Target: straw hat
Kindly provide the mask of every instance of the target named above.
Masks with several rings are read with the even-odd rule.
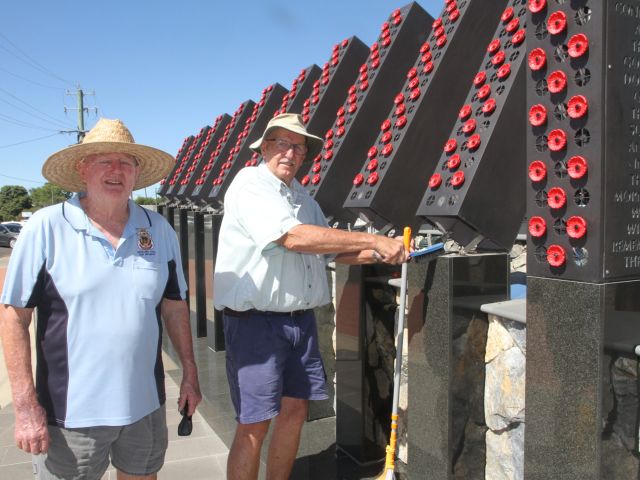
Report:
[[[140,172],[139,177],[135,185],[134,190],[140,189],[153,184],[166,177],[175,163],[174,157],[167,153],[155,148],[135,143],[132,135],[125,125],[119,120],[101,118],[96,124],[86,135],[81,144],[73,145],[55,153],[48,158],[42,168],[42,175],[48,180],[58,185],[65,190],[73,192],[84,191],[86,186],[76,169],[77,162],[89,155],[103,153],[126,153],[135,157],[139,164]]]
[[[323,147],[324,143],[323,139],[308,133],[304,124],[301,115],[292,113],[283,113],[272,118],[268,123],[262,137],[250,145],[250,149],[261,154],[260,148],[263,142],[274,129],[278,128],[282,128],[307,137],[307,143],[308,151],[304,161],[311,160],[319,154]]]

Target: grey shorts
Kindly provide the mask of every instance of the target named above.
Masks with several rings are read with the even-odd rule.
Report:
[[[50,443],[48,454],[33,456],[34,472],[38,480],[99,480],[108,468],[110,459],[115,468],[129,475],[141,476],[154,474],[162,468],[168,443],[168,435],[166,423],[166,409],[164,405],[155,411],[131,425],[121,426],[104,426],[66,429],[49,425]]]

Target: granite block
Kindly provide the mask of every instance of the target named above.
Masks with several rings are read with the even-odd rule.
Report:
[[[605,413],[605,400],[610,389],[609,368],[612,356],[629,356],[640,335],[640,301],[639,297],[640,281],[599,284],[534,277],[528,278],[527,323],[526,420],[524,473],[527,480],[558,478],[570,480],[603,479],[603,434],[609,415]],[[624,338],[619,337],[620,328],[626,329]],[[631,421],[637,426],[637,417]],[[636,320],[624,322],[628,317]],[[633,455],[627,451],[626,456]]]
[[[467,255],[448,254],[409,265],[409,419],[408,478],[423,478],[425,472],[429,472],[429,479],[440,480],[452,479],[454,471],[466,472],[471,464],[477,465],[484,452],[484,442],[476,442],[475,446],[464,445],[464,432],[469,429],[469,417],[475,422],[476,413],[482,406],[482,399],[473,393],[484,389],[484,376],[477,377],[482,384],[460,389],[461,382],[455,379],[465,372],[460,367],[466,360],[461,357],[467,349],[478,350],[478,346],[471,344],[463,348],[457,346],[468,330],[480,328],[478,322],[486,322],[486,316],[479,311],[482,304],[508,299],[508,256],[504,254],[489,254]],[[484,478],[484,468],[473,468],[473,473],[465,478]],[[483,366],[484,351],[477,351],[475,363]]]

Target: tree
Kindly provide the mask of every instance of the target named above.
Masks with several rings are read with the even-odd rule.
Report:
[[[157,205],[158,203],[158,199],[153,198],[149,197],[138,196],[133,200],[139,205]]]
[[[66,191],[54,184],[47,182],[41,187],[33,188],[29,191],[33,207],[37,209],[54,204],[59,203],[71,197],[72,193]]]
[[[5,220],[14,219],[18,218],[21,212],[31,207],[31,200],[27,191],[24,187],[17,185],[7,185],[0,188],[0,215]]]

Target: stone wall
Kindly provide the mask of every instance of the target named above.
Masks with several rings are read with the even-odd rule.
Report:
[[[453,403],[453,456],[454,480],[482,480],[485,461],[485,434],[487,430],[484,417],[484,382],[485,378],[484,355],[488,329],[486,316],[479,312],[466,311],[454,316],[453,360],[454,364],[452,397]]]
[[[485,419],[489,429],[486,434],[486,468],[485,479],[490,480],[519,480],[523,478],[524,460],[524,438],[526,342],[526,329],[524,324],[498,317],[494,315],[489,315],[489,327],[485,357],[486,369],[484,396]]]
[[[631,479],[639,478],[640,466],[638,448],[639,401],[638,396],[638,360],[615,355],[606,358],[606,363],[603,368],[606,381],[603,396],[603,417],[604,421],[602,439],[602,478],[613,479]]]
[[[526,324],[493,315],[489,315],[489,328],[486,352],[485,413],[486,423],[489,428],[486,435],[486,480],[523,480],[524,462],[525,397],[526,339]],[[603,366],[602,419],[602,456],[601,479],[626,479],[637,478],[640,471],[640,458],[638,451],[639,400],[638,395],[638,359],[621,357],[613,353],[606,357]]]
[[[395,349],[394,327],[397,308],[395,292],[394,288],[384,283],[365,283],[365,306],[366,312],[365,333],[365,350],[368,368],[365,369],[364,396],[369,401],[364,406],[366,418],[370,420],[365,425],[365,436],[381,446],[388,444],[393,388]]]

